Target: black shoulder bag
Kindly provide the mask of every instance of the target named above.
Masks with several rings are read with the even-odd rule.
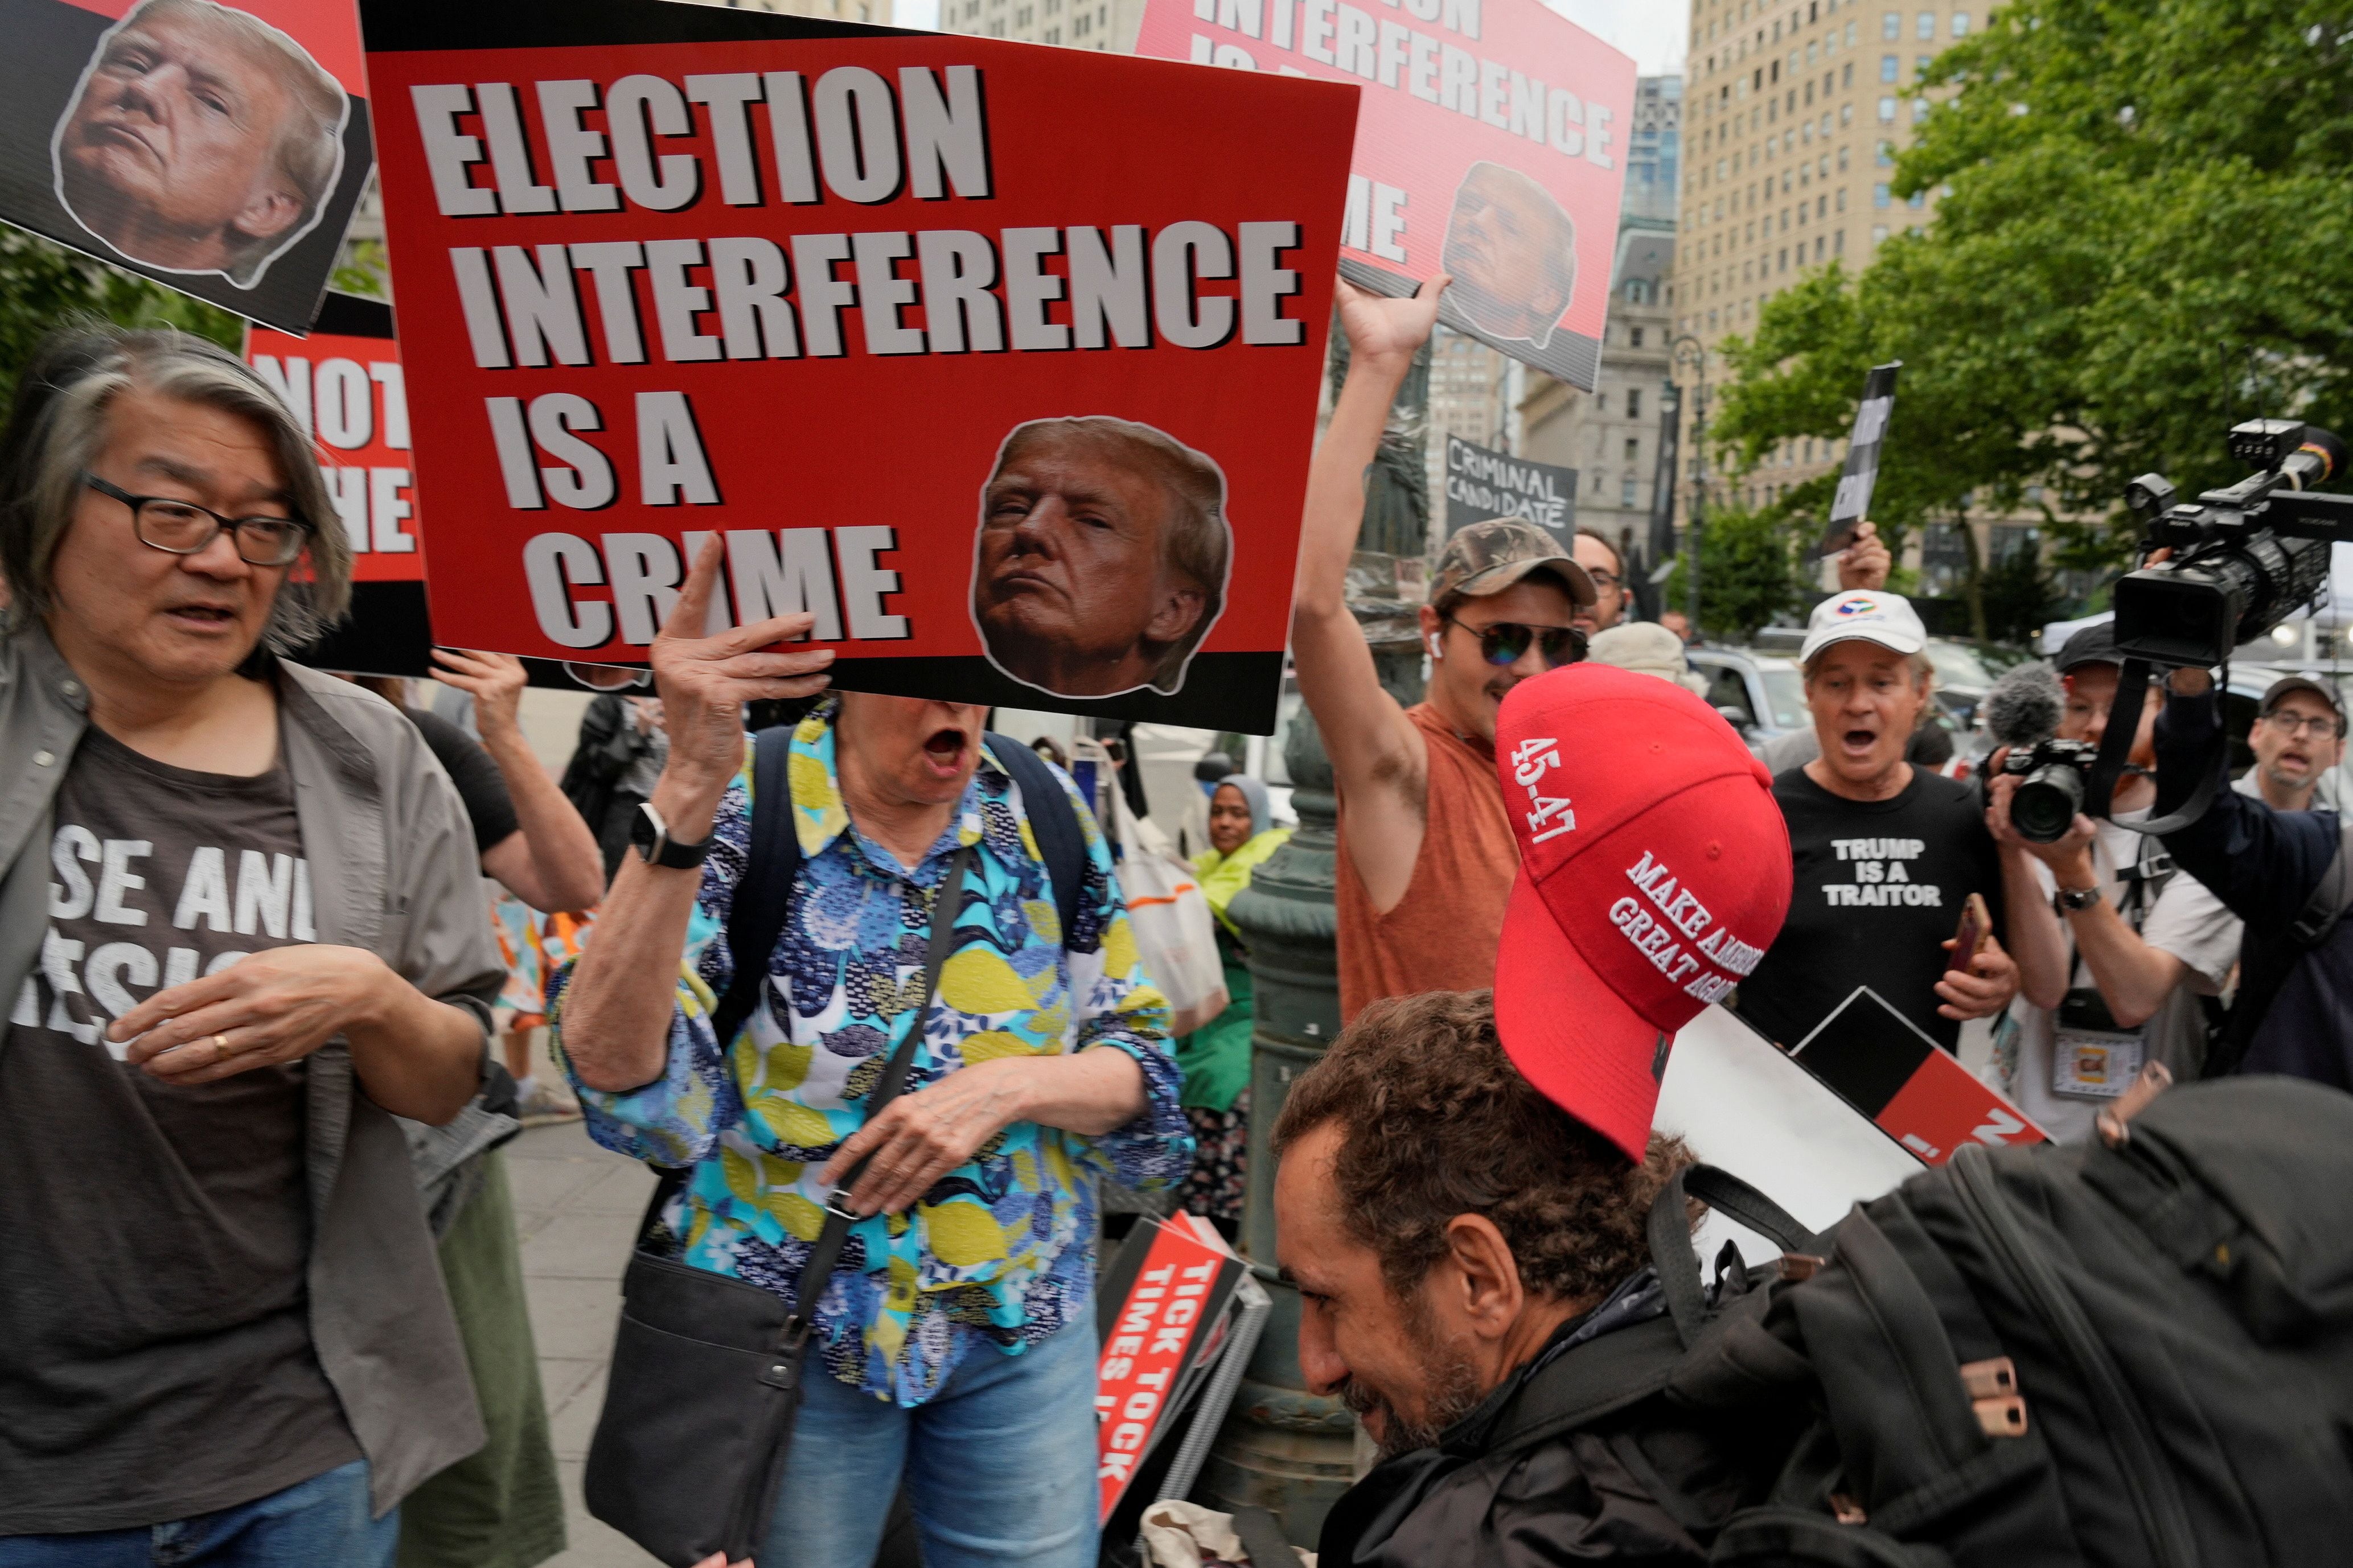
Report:
[[[674,1568],[687,1568],[721,1551],[730,1563],[752,1555],[766,1535],[797,1413],[815,1310],[856,1217],[839,1205],[864,1169],[863,1160],[841,1181],[794,1289],[792,1310],[769,1289],[638,1249],[628,1265],[606,1397],[583,1475],[587,1510]],[[735,973],[712,1017],[723,1049],[757,1004],[786,920],[800,858],[788,794],[789,728],[776,727],[756,737],[750,855],[730,916],[728,938]],[[1041,758],[1006,738],[990,734],[991,751],[1023,788],[1023,800],[1067,930],[1080,889],[1085,852],[1082,828]],[[952,858],[934,905],[922,1006],[866,1103],[870,1121],[901,1093],[953,944],[956,900],[977,856],[969,844]],[[649,1232],[688,1176],[682,1169],[663,1172],[639,1234]]]

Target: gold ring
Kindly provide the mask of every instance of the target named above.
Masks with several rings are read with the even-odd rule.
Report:
[[[212,1038],[212,1043],[215,1047],[217,1053],[224,1057],[229,1053],[225,1034],[217,1033]]]

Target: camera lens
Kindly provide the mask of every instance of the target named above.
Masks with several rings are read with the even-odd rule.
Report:
[[[2021,783],[2010,801],[2010,821],[2018,835],[2034,843],[2056,842],[2069,831],[2084,803],[2083,773],[2068,763],[2050,763],[2034,771]]]

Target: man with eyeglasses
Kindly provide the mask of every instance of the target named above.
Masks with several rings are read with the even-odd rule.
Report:
[[[1504,909],[1519,864],[1493,751],[1500,700],[1519,681],[1583,658],[1586,639],[1575,618],[1596,596],[1587,573],[1540,528],[1514,519],[1472,523],[1447,543],[1419,622],[1430,668],[1425,700],[1405,708],[1383,688],[1366,636],[1344,602],[1345,580],[1364,513],[1364,480],[1399,384],[1433,328],[1444,274],[1407,300],[1379,299],[1339,283],[1341,318],[1352,353],[1347,375],[1311,471],[1295,586],[1292,648],[1300,688],[1332,761],[1341,803],[1335,896],[1342,1019],[1385,996],[1492,986]]]
[[[2147,1060],[2160,1061],[2180,1081],[2201,1075],[2207,1052],[2210,1014],[2237,960],[2242,927],[2210,889],[2178,866],[2159,840],[2134,831],[2156,798],[2154,731],[2163,696],[2154,691],[2146,704],[2109,816],[2096,822],[2080,814],[2067,835],[2048,844],[2024,839],[2011,828],[2009,807],[2020,778],[1989,773],[1988,824],[2002,848],[2009,912],[2021,977],[2021,994],[2010,1012],[2017,1029],[1996,1054],[2005,1090],[2055,1140],[2077,1143],[2091,1137],[2099,1108],[2123,1092]],[[2065,693],[2057,735],[2097,746],[2105,735],[2123,663],[2110,622],[2073,633],[2054,660]]]
[[[23,370],[0,447],[0,567],[11,596],[0,651],[0,1566],[173,1560],[227,1568],[388,1563],[403,1496],[483,1443],[476,1401],[396,1117],[438,1125],[457,1116],[489,1072],[489,1013],[504,976],[484,910],[476,844],[459,797],[417,728],[374,694],[280,658],[313,641],[347,605],[352,560],[305,429],[242,360],[185,334],[93,327],[57,333]]]
[[[2316,804],[2335,807],[2327,784],[2344,756],[2347,722],[2339,697],[2327,683],[2305,675],[2288,675],[2274,682],[2266,691],[2249,738],[2255,763],[2233,785],[2240,793],[2255,796],[2277,811],[2307,811]]]
[[[1571,543],[1574,562],[1585,571],[1596,592],[1592,605],[1578,606],[1574,624],[1590,638],[1596,633],[1618,625],[1623,616],[1628,595],[1621,560],[1616,548],[1596,531],[1579,527]]]

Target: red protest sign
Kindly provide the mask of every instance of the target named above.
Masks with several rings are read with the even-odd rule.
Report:
[[[1398,297],[1442,269],[1453,277],[1440,321],[1508,354],[1587,390],[1595,388],[1623,183],[1623,153],[1636,82],[1632,60],[1536,0],[1148,0],[1136,49],[1143,54],[1248,70],[1362,83],[1365,88],[1349,184],[1342,271],[1359,286]]]
[[[1994,1147],[2047,1142],[2048,1134],[1866,986],[1859,988],[1794,1049],[1794,1058],[1917,1159],[1929,1165],[1945,1164],[1961,1145],[1973,1142]]]
[[[248,330],[245,356],[295,415],[318,448],[327,489],[353,553],[353,582],[423,582],[424,560],[416,516],[408,402],[390,305],[349,295],[330,293],[312,332],[303,339],[257,325]]]
[[[1102,1517],[1108,1521],[1134,1479],[1170,1415],[1192,1388],[1187,1374],[1204,1361],[1203,1350],[1220,1321],[1241,1266],[1234,1256],[1182,1215],[1166,1221],[1150,1222],[1124,1246],[1103,1284],[1106,1305],[1116,1302],[1101,1326],[1103,1342],[1095,1406],[1099,1421],[1099,1488]]]
[[[441,521],[428,563],[437,637],[454,644],[591,662],[641,663],[693,552],[714,532],[726,542],[725,620],[809,611],[841,687],[1266,731],[1274,711],[1353,121],[1353,91],[1097,54],[670,5],[508,5],[491,35],[454,6],[362,5],[380,118],[382,178],[409,374],[436,391],[411,411],[423,493]]]

